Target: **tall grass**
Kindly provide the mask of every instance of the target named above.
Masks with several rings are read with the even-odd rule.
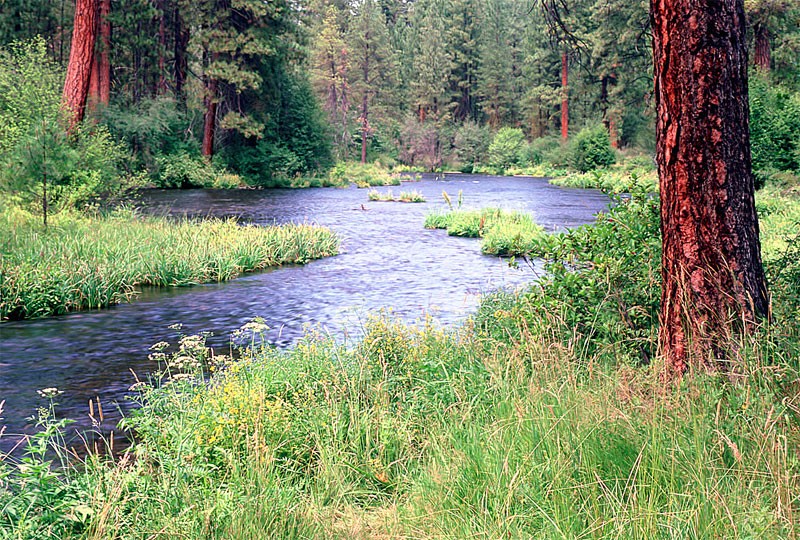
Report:
[[[796,347],[762,334],[763,341],[742,343],[750,360],[736,376],[699,374],[677,387],[664,387],[654,370],[598,362],[567,345],[528,332],[520,318],[522,339],[494,349],[485,333],[468,328],[446,333],[428,323],[410,327],[380,316],[368,322],[363,343],[349,349],[315,334],[287,353],[261,346],[257,336],[238,362],[211,354],[199,337],[187,336],[164,360],[165,372],[148,386],[140,386],[142,409],[127,422],[140,437],[132,452],[114,463],[90,458],[85,467],[70,470],[55,484],[71,498],[51,511],[30,506],[22,524],[11,512],[0,513],[0,529],[26,537],[132,538],[791,538],[797,535],[800,487],[797,389],[784,384],[798,379]],[[33,483],[21,484],[6,462],[0,504],[7,510],[22,505],[22,493],[29,495]],[[83,508],[84,522],[72,519]]]
[[[270,227],[240,226],[234,220],[172,221],[166,219],[135,216],[128,212],[119,212],[106,217],[87,217],[61,214],[46,231],[28,216],[18,211],[9,211],[0,215],[0,245],[2,256],[0,263],[0,319],[36,318],[90,308],[100,308],[132,298],[137,286],[180,286],[229,280],[245,272],[286,264],[303,264],[313,259],[337,254],[338,240],[329,229],[304,224]]]
[[[427,320],[411,326],[382,315],[366,320],[363,340],[350,348],[313,331],[292,350],[280,351],[264,345],[261,323],[246,324],[236,343],[247,343],[236,360],[208,349],[200,336],[181,336],[175,344],[158,346],[163,371],[147,384],[136,384],[142,408],[125,422],[139,437],[131,451],[113,462],[90,456],[80,467],[68,467],[57,476],[38,447],[58,440],[58,423],[46,419],[44,435],[34,438],[29,462],[0,461],[0,535],[16,538],[364,539],[563,538],[643,539],[660,538],[798,538],[800,531],[800,338],[796,314],[767,323],[754,335],[730,344],[738,358],[730,372],[696,373],[671,386],[661,381],[659,369],[644,364],[611,342],[653,339],[654,318],[642,315],[637,324],[651,328],[642,334],[630,334],[629,317],[648,308],[652,290],[626,297],[627,311],[616,301],[603,303],[578,325],[566,310],[586,310],[589,302],[625,281],[658,289],[650,274],[657,263],[652,244],[653,200],[633,198],[595,228],[558,236],[551,248],[570,268],[522,294],[486,298],[472,322],[448,332]],[[784,295],[800,281],[799,262],[766,253],[769,271],[778,313],[797,300]],[[620,243],[619,252],[592,254],[591,245],[606,249]],[[775,231],[763,230],[768,246]],[[586,346],[597,338],[608,346]],[[630,262],[644,254],[641,266]]]
[[[432,213],[426,216],[424,228],[435,229],[446,229],[449,235],[476,238],[482,238],[481,250],[486,254],[502,256],[515,256],[536,254],[545,250],[548,240],[543,228],[534,222],[530,215],[493,208],[479,210],[452,210],[446,213]]]

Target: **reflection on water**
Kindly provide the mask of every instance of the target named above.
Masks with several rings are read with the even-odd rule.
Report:
[[[417,183],[404,185],[402,189],[415,189],[423,193],[429,202],[421,204],[367,202],[367,190],[330,188],[305,190],[233,191],[198,190],[186,191],[148,191],[139,200],[144,211],[195,216],[233,216],[258,224],[312,222],[330,227],[342,237],[342,254],[304,266],[287,267],[245,276],[227,283],[180,289],[143,291],[137,301],[106,310],[80,313],[43,320],[0,323],[0,401],[7,401],[2,416],[10,434],[32,430],[29,418],[44,403],[35,390],[54,386],[65,392],[59,397],[58,414],[78,420],[78,427],[87,428],[88,401],[99,397],[106,410],[105,429],[112,429],[121,414],[131,403],[123,398],[134,379],[132,369],[142,378],[154,367],[147,359],[149,345],[164,340],[175,340],[176,332],[170,325],[183,323],[182,333],[212,331],[211,346],[226,347],[231,332],[254,317],[264,317],[271,328],[269,339],[278,346],[288,345],[302,335],[306,325],[318,326],[340,339],[348,335],[356,337],[366,313],[386,307],[409,322],[431,313],[445,326],[461,320],[475,307],[481,294],[500,287],[520,287],[534,279],[536,267],[515,269],[499,258],[482,256],[477,240],[448,237],[444,231],[423,230],[424,216],[433,209],[447,210],[441,193],[446,190],[454,201],[462,189],[464,207],[499,207],[530,212],[548,231],[588,223],[609,201],[599,192],[558,188],[541,179],[449,175],[444,181],[428,177]],[[16,438],[7,434],[0,441],[0,448],[7,450]]]

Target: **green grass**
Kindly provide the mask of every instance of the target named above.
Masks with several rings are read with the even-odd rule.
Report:
[[[542,227],[536,224],[529,215],[517,212],[510,212],[495,208],[488,208],[480,210],[452,210],[446,213],[432,213],[425,217],[425,229],[446,229],[449,235],[476,238],[482,238],[481,248],[483,253],[500,256],[516,256],[536,254],[542,251],[547,242],[547,236]]]
[[[426,202],[425,197],[419,192],[415,190],[410,192],[402,191],[399,195],[395,196],[390,189],[387,193],[381,193],[376,190],[370,190],[368,197],[370,201],[377,202],[392,202],[419,203]]]
[[[90,456],[83,463],[59,469],[44,450],[52,443],[65,456],[58,434],[64,423],[42,412],[43,431],[31,440],[28,462],[0,461],[0,538],[360,539],[565,538],[628,539],[675,538],[796,538],[800,530],[800,334],[799,329],[800,245],[783,234],[800,215],[797,199],[759,195],[763,239],[776,319],[753,335],[729,344],[737,363],[730,373],[693,373],[674,386],[664,384],[657,355],[646,366],[637,355],[643,344],[654,345],[657,318],[646,312],[658,293],[658,202],[643,196],[623,200],[595,226],[553,236],[546,255],[561,269],[522,293],[499,293],[485,298],[473,320],[450,332],[427,320],[411,326],[380,314],[365,321],[363,341],[348,347],[312,330],[298,346],[283,352],[263,344],[263,324],[256,321],[244,326],[237,339],[248,344],[235,359],[206,348],[202,336],[180,336],[153,349],[165,370],[138,388],[141,409],[125,422],[138,433],[136,446],[115,461]]]
[[[656,172],[652,163],[648,163],[641,159],[628,161],[622,164],[614,165],[606,169],[599,169],[583,173],[573,173],[551,178],[550,183],[556,185],[564,187],[600,189],[607,192],[616,194],[632,192],[641,192],[654,193],[658,191],[658,180]]]
[[[229,280],[245,272],[286,264],[303,264],[313,259],[337,254],[338,240],[329,229],[304,224],[270,227],[240,226],[234,220],[172,221],[161,218],[148,218],[121,211],[106,217],[56,216],[47,230],[43,230],[38,221],[20,211],[11,210],[0,215],[0,319],[18,319],[42,317],[85,309],[105,307],[132,298],[138,286],[181,286]]]
[[[733,383],[724,375],[696,375],[677,387],[665,388],[653,369],[599,363],[572,347],[529,333],[521,341],[505,340],[502,347],[479,328],[446,333],[427,323],[410,327],[381,316],[368,321],[364,342],[351,350],[315,334],[286,353],[259,345],[258,335],[239,361],[212,355],[199,337],[184,338],[178,350],[164,357],[168,370],[154,383],[140,387],[143,408],[127,422],[140,437],[130,454],[114,462],[94,458],[41,486],[29,468],[13,473],[10,463],[0,465],[6,483],[0,494],[0,528],[19,538],[474,538],[788,538],[796,533],[799,486],[796,453],[798,435],[792,391],[780,382],[797,379],[796,349],[784,349],[779,341],[745,344],[750,358]],[[523,327],[524,321],[502,312],[494,316]]]
[[[391,173],[386,169],[376,164],[344,163],[341,162],[336,164],[328,175],[332,182],[341,182],[352,183],[361,188],[365,188],[381,186],[395,186],[401,184],[401,176],[396,173]]]

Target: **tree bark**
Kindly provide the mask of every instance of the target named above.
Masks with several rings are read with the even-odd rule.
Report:
[[[178,7],[176,6],[173,13],[174,17],[173,21],[174,43],[175,96],[177,101],[182,104],[185,101],[184,90],[188,67],[187,53],[189,38],[189,32],[184,24]]]
[[[734,336],[751,330],[758,317],[768,314],[767,288],[760,254],[759,231],[755,207],[748,124],[747,69],[743,0],[650,0],[654,42],[655,91],[657,111],[657,160],[660,183],[662,241],[663,245],[660,344],[669,374],[676,376],[691,368],[725,369]]]
[[[100,104],[107,106],[110,101],[110,67],[109,54],[111,43],[111,24],[109,20],[110,10],[110,0],[99,0],[99,34],[94,53],[90,79],[90,87],[87,99],[87,106],[91,112]]]
[[[755,44],[754,65],[761,70],[768,73],[771,68],[771,49],[769,29],[766,24],[758,23],[753,26]]]
[[[562,51],[562,92],[561,115],[561,133],[562,141],[567,141],[568,137],[568,123],[569,119],[568,108],[568,59],[566,51]]]
[[[86,103],[89,90],[91,70],[93,63],[95,45],[98,31],[98,0],[76,0],[72,40],[70,54],[62,97],[62,102],[69,115],[69,131],[83,120],[85,113]]]
[[[206,94],[204,98],[205,111],[204,116],[204,125],[202,147],[202,155],[208,159],[212,157],[214,153],[214,141],[216,130],[217,96],[217,82],[213,78],[206,81]]]

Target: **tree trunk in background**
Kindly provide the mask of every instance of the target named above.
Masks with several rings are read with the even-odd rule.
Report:
[[[174,35],[174,60],[175,94],[176,100],[180,103],[185,102],[184,89],[188,67],[187,52],[189,40],[189,32],[184,24],[177,6],[174,11],[173,29]]]
[[[365,91],[362,101],[362,136],[361,163],[365,164],[367,160],[367,139],[369,126],[368,117],[368,95]]]
[[[657,116],[657,160],[660,182],[663,255],[660,342],[670,376],[680,375],[689,367],[725,368],[733,337],[751,329],[758,316],[768,314],[767,288],[760,254],[759,231],[755,207],[748,124],[747,69],[743,0],[651,0]]]
[[[569,117],[568,110],[568,60],[566,51],[562,51],[562,93],[561,116],[561,133],[562,141],[567,141],[568,137],[568,121]]]
[[[617,127],[615,119],[613,117],[610,117],[608,122],[609,138],[611,147],[615,149],[619,149],[619,143]]]
[[[755,43],[754,65],[758,68],[765,72],[769,72],[771,68],[771,49],[769,29],[766,24],[758,23],[753,28]]]
[[[90,111],[95,109],[97,104],[108,105],[110,101],[110,64],[109,55],[111,43],[111,24],[109,20],[110,12],[110,0],[99,0],[99,38],[96,44],[90,78],[90,87],[86,105]]]
[[[206,94],[204,98],[205,111],[204,116],[204,125],[202,147],[202,155],[210,160],[214,153],[214,141],[216,129],[217,97],[217,81],[213,79],[206,79]]]
[[[70,54],[62,99],[63,105],[69,113],[69,130],[73,129],[84,117],[94,56],[94,52],[98,29],[98,0],[77,0],[75,8],[74,25]]]
[[[156,91],[156,95],[163,95],[167,93],[166,61],[165,57],[168,45],[166,34],[166,7],[165,0],[158,0],[157,6],[158,10],[159,29],[158,72],[158,78]]]

